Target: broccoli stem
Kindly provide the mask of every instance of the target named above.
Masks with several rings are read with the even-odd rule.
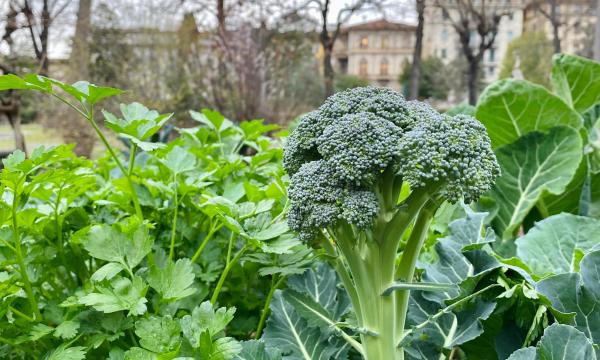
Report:
[[[352,294],[351,299],[356,312],[366,359],[371,360],[387,359],[392,360],[404,360],[404,351],[397,346],[398,340],[402,338],[408,305],[409,291],[400,291],[391,296],[382,296],[383,292],[399,278],[403,281],[411,281],[414,274],[417,258],[421,249],[433,214],[437,205],[431,200],[438,187],[431,186],[415,190],[392,215],[387,211],[382,211],[371,233],[358,231],[350,225],[342,224],[329,231],[332,235],[338,250],[347,263],[354,287],[347,291]],[[396,267],[397,252],[401,239],[414,220],[414,226],[398,267]],[[344,287],[349,288],[348,274],[339,273],[341,268],[335,267],[340,276],[344,276]],[[381,192],[385,197],[390,189]],[[327,249],[333,254],[333,249]]]

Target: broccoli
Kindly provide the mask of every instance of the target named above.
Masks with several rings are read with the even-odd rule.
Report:
[[[491,187],[500,170],[484,126],[472,117],[465,115],[448,116],[439,113],[425,103],[405,100],[402,95],[390,89],[363,87],[340,92],[328,98],[319,109],[305,115],[286,141],[284,152],[284,168],[292,176],[288,193],[291,203],[288,215],[289,226],[298,233],[302,240],[327,251],[350,296],[361,332],[361,345],[352,344],[367,360],[404,359],[404,353],[399,345],[402,338],[408,302],[409,290],[418,288],[418,284],[412,284],[416,261],[433,215],[442,202],[474,201]],[[403,290],[385,291],[400,283]]]

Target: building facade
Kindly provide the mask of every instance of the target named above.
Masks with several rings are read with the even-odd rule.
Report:
[[[343,28],[334,48],[335,67],[338,73],[353,75],[368,80],[371,84],[399,89],[398,79],[403,70],[405,61],[411,62],[414,45],[416,26],[391,22],[384,20],[378,20]],[[553,35],[553,27],[543,12],[550,13],[547,0],[488,0],[486,6],[503,15],[500,22],[493,47],[484,53],[482,67],[483,83],[489,83],[498,79],[502,62],[510,42],[527,31],[544,31],[551,42]],[[427,0],[424,19],[423,58],[435,56],[447,64],[464,57],[458,35],[451,24],[459,18],[459,9],[454,0],[446,0],[447,14],[439,7],[435,5],[437,0]],[[595,0],[558,0],[557,15],[561,24],[559,28],[559,36],[561,40],[561,52],[584,55],[588,55],[585,48],[591,48],[591,40],[596,19],[594,11]],[[470,36],[473,46],[480,42],[474,28]],[[474,0],[475,5],[482,0]]]
[[[430,5],[426,7],[425,13],[423,57],[436,56],[447,64],[459,58],[464,57],[458,36],[451,23],[459,19],[458,7],[448,4],[448,14],[443,13],[442,8]],[[482,66],[484,82],[489,82],[496,80],[500,70],[500,65],[511,40],[521,35],[523,31],[523,7],[524,1],[496,0],[497,4],[490,0],[485,6],[498,6],[493,10],[506,14],[500,21],[493,47],[485,52]],[[474,28],[469,36],[474,46],[480,42],[477,33]]]
[[[335,45],[333,56],[335,60],[334,65],[338,73],[357,76],[375,85],[388,87],[396,89],[401,89],[398,79],[403,70],[404,63],[412,59],[415,37],[416,26],[390,22],[386,20],[378,20],[343,28]]]

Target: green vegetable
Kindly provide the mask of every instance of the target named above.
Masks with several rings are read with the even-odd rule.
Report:
[[[367,359],[404,359],[404,351],[399,345],[403,337],[410,287],[399,288],[391,294],[383,294],[397,282],[410,283],[414,280],[415,265],[432,217],[442,202],[473,201],[489,189],[500,172],[485,129],[478,121],[467,115],[448,116],[440,114],[424,103],[405,101],[401,95],[389,89],[367,87],[354,89],[332,95],[319,109],[304,116],[285,143],[284,166],[292,177],[288,194],[291,202],[287,223],[306,242],[323,247],[334,258],[333,262],[350,296],[359,327],[365,329],[357,346]],[[399,249],[403,251],[399,264],[395,261]]]

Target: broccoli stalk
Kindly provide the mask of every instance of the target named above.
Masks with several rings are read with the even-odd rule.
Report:
[[[426,237],[431,219],[442,202],[473,201],[490,188],[500,171],[484,127],[474,118],[462,115],[451,117],[439,114],[426,104],[407,101],[399,94],[389,89],[368,87],[353,89],[333,95],[318,109],[304,116],[285,144],[284,166],[292,178],[288,194],[291,201],[288,222],[304,241],[327,252],[349,295],[357,318],[361,343],[351,343],[367,360],[404,359],[404,352],[401,346],[408,306],[410,290],[419,288],[413,281],[416,262]]]

